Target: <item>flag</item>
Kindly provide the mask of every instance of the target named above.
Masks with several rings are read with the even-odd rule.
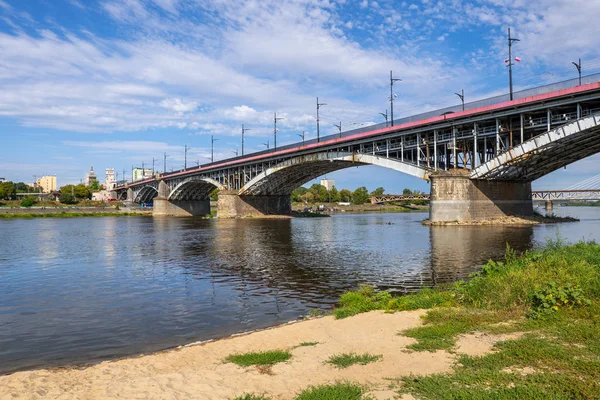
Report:
[[[394,94],[394,99],[397,98],[397,94]]]
[[[279,129],[276,129],[275,132],[278,133],[279,131]]]
[[[518,57],[515,57],[515,61],[519,62],[522,60]]]
[[[504,62],[507,63],[511,60],[508,59],[505,59]]]

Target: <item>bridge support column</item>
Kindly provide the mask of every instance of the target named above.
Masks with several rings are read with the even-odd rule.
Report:
[[[545,209],[546,211],[550,211],[553,210],[553,204],[552,200],[546,200],[545,203]]]
[[[134,194],[133,189],[129,188],[127,190],[127,196],[126,201],[132,203],[134,200]]]
[[[210,214],[210,199],[200,200],[168,200],[169,193],[169,189],[167,185],[164,181],[160,181],[158,189],[158,196],[153,199],[153,216],[201,216]]]
[[[240,196],[234,191],[220,191],[218,197],[218,205],[217,218],[238,218],[255,217],[259,218],[271,215],[291,215],[291,200],[290,195],[274,196]]]
[[[464,221],[478,221],[509,216],[527,216],[533,214],[533,203],[531,195],[531,183],[485,180],[471,180],[468,171],[458,170],[453,171],[441,172],[431,175],[431,198],[430,219],[432,223],[441,222]]]

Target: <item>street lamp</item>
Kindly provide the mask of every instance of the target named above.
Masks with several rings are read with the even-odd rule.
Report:
[[[460,94],[458,93],[454,93],[461,99],[462,105],[462,110],[464,111],[465,109],[464,102],[465,104],[464,100],[465,96],[464,98],[464,89],[461,89],[461,93]]]
[[[297,134],[298,136],[302,138],[302,142],[304,145],[305,137],[305,131],[303,131],[302,134]]]
[[[573,65],[577,68],[579,77],[579,86],[581,86],[581,79],[582,67],[581,58],[579,58],[579,63],[572,62]]]
[[[268,139],[266,143],[263,143],[264,147],[265,145],[268,151],[269,148],[269,142]]]
[[[388,115],[387,108],[385,113],[378,113],[385,118],[386,124],[386,128],[388,125]]]
[[[277,121],[285,119],[283,117],[277,118],[277,114],[275,111],[274,116],[274,149],[276,150],[277,147],[276,136],[278,130],[277,129]]]
[[[394,124],[393,104],[395,97],[397,97],[393,92],[393,84],[398,81],[401,81],[401,79],[395,78],[393,78],[393,75],[391,69],[390,72],[390,116],[391,126],[395,125]]]
[[[231,152],[234,153],[237,158],[238,154],[238,150],[237,149]]]
[[[320,129],[319,122],[320,124],[319,111],[320,107],[324,105],[328,105],[325,103],[319,103],[318,96],[317,99],[317,104],[316,102],[317,108],[317,121],[316,119],[317,125],[317,142],[320,142]]]
[[[512,71],[512,65],[515,65],[512,61],[512,43],[516,41],[520,41],[521,40],[515,38],[511,38],[510,33],[510,28],[508,28],[508,39],[509,57],[507,61],[508,61],[509,73],[509,79],[510,99],[512,102],[513,98],[513,90]]]
[[[186,147],[188,146],[186,144],[184,147],[184,170],[188,169],[187,168],[187,153],[190,148]]]
[[[167,152],[164,152],[163,159],[163,173],[166,173],[167,172],[166,167],[166,160],[168,156],[166,153]]]
[[[214,142],[219,140],[214,138],[214,135],[211,135],[211,163],[214,162]]]
[[[242,157],[244,154],[244,135],[246,131],[251,130],[248,128],[244,128],[244,126],[242,123],[242,144],[241,151]]]
[[[339,134],[341,139],[342,133],[342,125],[341,120],[338,126],[338,124],[332,124],[339,129]]]

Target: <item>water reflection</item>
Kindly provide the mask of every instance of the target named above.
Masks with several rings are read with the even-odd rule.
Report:
[[[365,283],[398,292],[406,292],[466,277],[488,259],[502,259],[507,244],[523,252],[558,228],[564,238],[592,237],[598,233],[600,210],[581,210],[583,222],[558,226],[500,227],[423,227],[420,222],[426,214],[341,215],[332,218],[281,220],[212,220],[177,218],[90,218],[63,220],[6,221],[0,223],[0,360],[0,373],[25,368],[84,362],[149,351],[271,325],[294,319],[314,308],[330,308],[343,292]]]

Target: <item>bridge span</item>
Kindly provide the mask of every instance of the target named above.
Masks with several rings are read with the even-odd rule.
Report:
[[[381,124],[328,136],[322,138],[237,157],[170,173],[157,174],[154,178],[129,183],[115,189],[115,198],[137,202],[154,202],[155,215],[199,215],[210,213],[209,194],[219,188],[218,217],[227,218],[291,213],[290,193],[293,189],[322,175],[341,169],[375,164],[431,182],[431,221],[446,221],[479,219],[509,215],[525,215],[533,213],[531,182],[549,173],[600,151],[600,73],[583,78],[581,86],[576,79],[514,93],[513,101],[501,96],[466,104],[463,112],[462,106],[433,111],[393,121],[393,128]]]

